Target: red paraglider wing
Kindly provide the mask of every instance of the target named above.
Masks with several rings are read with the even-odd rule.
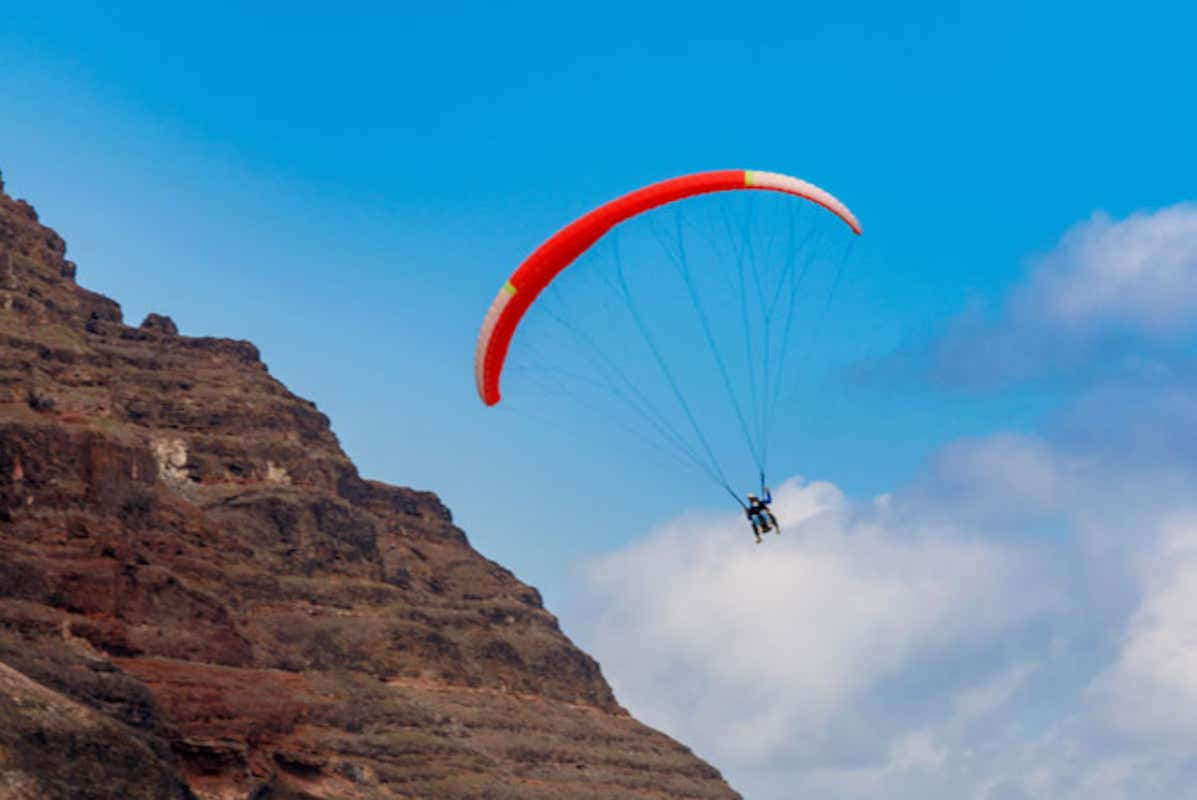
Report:
[[[476,347],[475,373],[478,392],[485,405],[495,405],[500,401],[499,381],[512,338],[521,319],[540,293],[555,277],[615,226],[628,219],[664,204],[707,193],[740,190],[766,190],[795,195],[819,204],[838,216],[858,235],[862,230],[855,217],[839,200],[820,188],[802,180],[777,173],[747,170],[723,170],[692,174],[662,181],[624,195],[597,208],[564,227],[541,245],[521,264],[499,292],[485,317]]]

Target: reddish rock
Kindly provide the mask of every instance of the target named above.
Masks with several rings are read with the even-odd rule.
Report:
[[[534,589],[474,551],[435,494],[364,480],[340,448],[325,415],[270,376],[255,346],[245,341],[180,336],[170,318],[153,313],[136,329],[123,324],[119,304],[77,286],[62,238],[41,224],[31,206],[0,193],[0,686],[0,744],[0,798],[511,798],[736,798],[717,772],[672,740],[636,722],[619,706],[595,661],[568,641]]]

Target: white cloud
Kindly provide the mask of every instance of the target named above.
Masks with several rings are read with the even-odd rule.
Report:
[[[1142,598],[1128,626],[1118,657],[1094,682],[1091,691],[1108,721],[1124,734],[1152,739],[1197,739],[1197,515],[1171,519],[1164,523],[1159,541],[1142,560],[1139,571],[1142,584]]]
[[[1152,394],[1143,387],[1104,405],[1083,397],[1042,436],[1000,434],[952,443],[910,485],[870,502],[853,502],[829,483],[790,481],[778,490],[776,508],[786,530],[757,547],[740,515],[690,515],[661,526],[633,545],[590,564],[588,591],[602,614],[592,625],[585,644],[598,656],[622,701],[638,716],[687,742],[716,764],[753,800],[785,800],[798,796],[940,800],[1172,800],[1197,783],[1197,531],[1193,486],[1189,404],[1172,402],[1179,385],[1165,382],[1147,406],[1157,412],[1149,447],[1125,425]]]
[[[1181,204],[1151,212],[1139,212],[1118,221],[1101,212],[1069,229],[1054,249],[1036,260],[1027,280],[1010,293],[994,320],[975,307],[959,316],[935,347],[936,367],[942,378],[974,385],[986,385],[1037,376],[1046,369],[1095,365],[1104,359],[1090,359],[1097,347],[1108,346],[1120,357],[1124,355],[1114,343],[1129,336],[1164,344],[1197,333],[1197,204]]]
[[[984,682],[961,691],[953,697],[952,703],[955,714],[962,718],[972,718],[983,717],[998,711],[1009,702],[1034,671],[1034,664],[1023,662],[1010,665]]]
[[[1053,507],[1071,482],[1073,473],[1082,466],[1070,461],[1039,437],[1021,434],[997,434],[991,436],[957,441],[948,445],[935,454],[930,468],[923,479],[927,492],[916,496],[919,510],[924,514],[940,506],[956,517],[967,509],[976,513],[1027,514]]]
[[[713,756],[758,762],[796,750],[810,757],[826,746],[826,726],[884,681],[936,656],[985,643],[1054,604],[1053,590],[1034,583],[1030,562],[1020,553],[960,531],[898,520],[882,505],[857,510],[830,484],[790,481],[777,491],[775,508],[786,532],[756,547],[741,516],[683,519],[662,527],[642,542],[593,564],[589,575],[606,611],[595,631],[594,643],[621,697],[651,723],[662,725]]]
[[[812,770],[810,776],[811,783],[819,787],[820,794],[830,791],[843,796],[876,796],[883,793],[889,784],[912,772],[933,775],[940,773],[948,758],[948,749],[941,743],[937,742],[933,734],[926,730],[918,729],[898,737],[889,746],[883,761],[876,765],[856,768],[818,767]]]
[[[1182,204],[1152,212],[1140,212],[1118,221],[1101,212],[1067,231],[1056,249],[1040,260],[1029,284],[1014,295],[1010,318],[1021,323],[1083,333],[1110,326],[1136,330],[1155,336],[1169,336],[1193,331],[1197,317],[1197,204]]]

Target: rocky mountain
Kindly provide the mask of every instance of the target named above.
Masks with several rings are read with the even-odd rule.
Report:
[[[87,798],[346,798],[408,798],[458,800],[737,798],[717,772],[678,743],[634,720],[617,702],[594,660],[570,642],[535,590],[474,550],[435,494],[363,479],[341,449],[324,414],[271,377],[256,348],[246,341],[181,335],[169,317],[151,314],[137,328],[124,324],[118,303],[78,286],[63,239],[42,224],[31,206],[6,194],[0,181],[0,798],[83,800]]]

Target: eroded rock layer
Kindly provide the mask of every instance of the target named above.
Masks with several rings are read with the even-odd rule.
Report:
[[[618,705],[596,662],[569,641],[533,589],[475,551],[434,494],[364,480],[342,451],[324,414],[271,377],[252,343],[181,335],[170,318],[152,313],[138,328],[124,324],[118,303],[79,287],[62,239],[0,185],[0,798],[511,798],[736,798],[719,774],[681,745],[635,721]]]

